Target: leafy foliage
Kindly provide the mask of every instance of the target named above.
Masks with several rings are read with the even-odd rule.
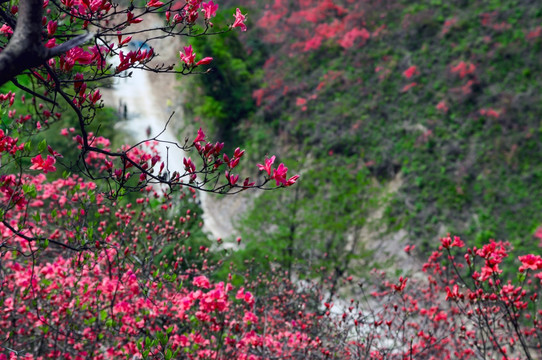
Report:
[[[427,246],[435,231],[459,233],[477,239],[478,245],[492,237],[507,239],[517,248],[536,250],[539,242],[532,236],[541,223],[540,183],[542,144],[539,120],[542,69],[540,63],[542,38],[539,24],[542,12],[538,4],[503,0],[471,2],[459,1],[378,2],[314,1],[277,2],[247,2],[251,20],[259,32],[246,33],[243,43],[247,51],[266,57],[262,73],[255,73],[253,79],[262,79],[251,93],[258,110],[249,115],[238,125],[251,152],[273,147],[278,155],[303,163],[309,175],[313,167],[329,169],[316,180],[332,186],[339,170],[335,163],[361,162],[382,188],[400,174],[403,184],[388,203],[381,227],[391,232],[406,228],[410,239]],[[308,203],[301,210],[317,219],[332,216],[341,219],[349,215]],[[257,200],[258,207],[274,214],[282,205],[283,199],[276,193],[264,201]],[[339,187],[347,189],[355,185],[355,181],[345,177]],[[326,198],[327,186],[322,186],[314,199]],[[253,218],[251,227],[258,228],[258,220]],[[288,226],[287,219],[277,229]],[[315,161],[304,161],[308,154]],[[323,236],[312,240],[325,242]],[[378,195],[369,198],[377,203]]]

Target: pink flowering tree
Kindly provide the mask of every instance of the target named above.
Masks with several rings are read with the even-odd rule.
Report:
[[[73,137],[80,154],[80,172],[88,178],[106,183],[108,191],[102,190],[107,197],[115,198],[127,191],[140,191],[150,184],[164,184],[170,192],[183,188],[225,193],[265,187],[266,183],[274,179],[279,186],[289,186],[297,180],[296,176],[286,178],[285,166],[281,164],[258,182],[239,178],[236,167],[245,151],[238,149],[231,156],[223,153],[223,142],[209,142],[201,128],[192,141],[188,140],[173,145],[193,154],[200,159],[198,168],[190,156],[180,159],[169,159],[151,150],[143,150],[144,142],[113,149],[107,140],[93,134],[89,129],[103,105],[98,87],[105,78],[129,76],[129,70],[136,70],[182,74],[198,72],[200,68],[209,66],[212,62],[211,57],[198,57],[190,45],[180,51],[179,65],[175,67],[150,63],[158,56],[151,47],[143,47],[147,42],[177,36],[199,36],[219,33],[238,27],[246,31],[245,16],[238,9],[232,16],[232,22],[223,29],[213,32],[211,20],[216,14],[218,6],[211,1],[205,3],[201,1],[174,2],[149,1],[139,6],[122,7],[109,1],[58,1],[25,0],[18,3],[3,1],[0,10],[4,22],[0,39],[0,85],[8,82],[17,90],[2,94],[1,101],[8,114],[2,136],[6,146],[2,148],[5,158],[2,164],[7,171],[17,172],[15,182],[19,186],[9,189],[17,194],[10,196],[5,211],[12,209],[14,199],[24,198],[26,193],[17,187],[23,186],[26,170],[40,171],[45,174],[53,172],[57,169],[56,163],[63,155],[43,142],[36,150],[25,137],[42,131],[68,113],[76,118],[71,131],[63,130],[62,135]],[[132,25],[142,23],[151,13],[164,17],[165,26],[132,29]],[[149,35],[139,49],[127,51],[127,47],[134,34]],[[30,104],[31,112],[21,114],[14,104],[15,97]],[[183,163],[184,172],[171,172],[167,166],[172,162]],[[25,167],[25,159],[30,159],[31,167]],[[160,142],[157,136],[148,141]],[[158,30],[163,34],[151,36]],[[22,233],[21,227],[13,230]]]
[[[213,267],[206,258],[209,250],[203,242],[196,246],[190,239],[191,232],[202,226],[194,205],[196,190],[231,194],[251,188],[272,188],[294,185],[298,176],[288,176],[284,164],[273,165],[257,179],[239,179],[238,167],[245,151],[238,148],[231,154],[224,153],[224,143],[210,141],[202,129],[185,141],[167,144],[183,149],[188,155],[181,158],[168,158],[156,151],[157,137],[115,149],[108,139],[91,130],[96,117],[103,108],[99,87],[105,79],[130,76],[130,71],[147,71],[185,75],[205,71],[213,64],[210,57],[201,56],[190,46],[179,49],[179,63],[175,66],[157,65],[151,61],[159,56],[146,43],[173,37],[211,35],[239,28],[245,32],[245,15],[238,9],[224,27],[215,31],[211,22],[219,7],[212,1],[148,1],[123,7],[108,0],[23,0],[0,2],[0,101],[2,121],[0,128],[0,358],[37,358],[96,359],[125,357],[132,358],[191,358],[248,357],[263,342],[287,352],[306,346],[305,342],[288,345],[289,338],[279,330],[261,335],[266,321],[253,311],[255,302],[251,292],[228,281],[209,281]],[[68,154],[50,145],[59,135],[48,129],[62,119],[74,120],[60,134],[70,145]],[[79,168],[76,174],[59,174],[65,156],[79,157]],[[146,19],[153,14],[162,17],[165,25],[144,27]],[[129,51],[128,46],[136,34],[146,37],[145,43]],[[182,164],[183,171],[170,172],[168,167],[173,161]],[[36,144],[36,136],[45,139]]]

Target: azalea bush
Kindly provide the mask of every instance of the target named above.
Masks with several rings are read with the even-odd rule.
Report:
[[[342,303],[338,313],[334,304],[324,304],[329,309],[326,313],[342,348],[344,358],[359,359],[536,359],[541,350],[542,325],[540,321],[542,312],[538,305],[542,282],[542,257],[533,254],[519,255],[513,262],[517,270],[517,276],[502,273],[502,265],[512,254],[510,243],[492,240],[480,247],[467,247],[459,237],[446,236],[440,240],[440,246],[412,276],[391,277],[383,271],[374,270],[372,279],[358,283],[361,296]],[[412,253],[415,246],[407,246],[405,251]]]
[[[119,356],[172,358],[182,351],[195,358],[208,358],[210,353],[227,353],[223,335],[235,329],[238,340],[249,337],[258,317],[245,312],[254,305],[250,293],[224,282],[210,283],[206,277],[210,267],[202,255],[209,251],[204,240],[194,246],[190,236],[201,227],[195,204],[196,190],[223,193],[294,185],[298,176],[288,176],[285,164],[275,164],[273,156],[258,166],[265,171],[260,179],[238,179],[237,167],[245,152],[239,148],[226,155],[223,142],[209,142],[202,128],[188,141],[168,144],[185,150],[186,157],[168,158],[156,151],[160,134],[145,141],[114,148],[109,139],[99,135],[100,129],[94,122],[103,107],[99,87],[109,78],[129,77],[132,70],[184,74],[195,73],[212,63],[211,57],[198,57],[190,45],[180,50],[178,66],[155,65],[152,61],[159,56],[146,43],[170,37],[210,35],[218,5],[212,1],[164,2],[154,0],[124,7],[108,1],[46,1],[22,0],[1,2],[0,60],[1,110],[0,141],[0,257],[1,358],[115,358]],[[229,23],[213,34],[237,28],[246,31],[245,16],[238,8]],[[166,26],[131,29],[153,13],[163,17]],[[76,166],[64,161],[65,156],[47,142],[53,138],[65,138],[67,157],[78,160]],[[48,130],[65,118],[75,120],[59,134]],[[136,50],[127,50],[135,34],[146,39]],[[172,162],[179,164],[180,171],[169,170]],[[234,350],[249,353],[242,345]],[[150,35],[158,30],[163,32],[160,36]],[[42,140],[35,142],[37,133]]]

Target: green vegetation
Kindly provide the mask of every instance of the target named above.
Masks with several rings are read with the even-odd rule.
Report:
[[[277,262],[290,267],[292,253],[309,263],[316,252],[322,260],[330,247],[340,256],[329,258],[331,263],[344,264],[346,237],[364,224],[372,209],[385,206],[382,227],[392,233],[404,228],[408,233],[408,242],[428,246],[447,231],[481,243],[490,238],[507,240],[524,251],[537,251],[539,241],[532,235],[542,223],[542,129],[540,122],[542,111],[542,38],[540,27],[542,8],[534,3],[511,1],[426,1],[380,2],[360,8],[348,2],[334,2],[347,8],[349,16],[362,18],[372,36],[366,41],[357,40],[352,47],[340,46],[340,34],[324,39],[317,48],[304,51],[308,42],[306,28],[313,37],[316,26],[346,19],[332,12],[315,24],[305,21],[294,27],[296,5],[286,9],[273,7],[274,13],[284,14],[274,26],[269,26],[261,1],[249,9],[251,30],[239,37],[201,39],[193,46],[220,50],[217,41],[234,44],[218,56],[217,69],[233,69],[229,83],[244,84],[239,87],[224,84],[230,91],[210,90],[212,75],[195,78],[205,99],[196,114],[223,131],[216,132],[226,137],[240,130],[246,147],[262,161],[261,148],[276,154],[302,176],[296,190],[288,193],[277,192],[260,196],[241,227],[250,242],[244,252],[256,256],[277,257]],[[391,198],[380,202],[382,189],[400,173],[403,184]],[[246,99],[252,93],[254,103],[242,105],[235,114],[225,109],[240,98]],[[282,36],[282,41],[272,42],[271,36]],[[410,78],[403,72],[415,66]],[[265,65],[257,71],[252,70],[264,61]],[[310,6],[318,6],[319,1],[310,1]],[[225,114],[233,117],[224,123]],[[222,108],[219,116],[212,112]]]

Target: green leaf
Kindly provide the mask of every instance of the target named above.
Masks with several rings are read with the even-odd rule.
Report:
[[[37,196],[37,190],[35,185],[33,184],[23,184],[22,188],[24,194],[29,196],[32,198],[36,198]]]
[[[166,351],[165,355],[165,359],[168,360],[172,359],[173,354],[172,353],[171,349],[168,348]]]
[[[107,311],[104,309],[105,310],[101,310],[100,313],[100,320],[103,321],[106,319],[107,315]]]
[[[159,341],[162,346],[165,347],[168,342],[168,337],[161,332],[158,332],[157,335]]]
[[[43,139],[38,145],[38,152],[40,152],[40,153],[46,150],[47,146],[47,144],[46,139]]]

